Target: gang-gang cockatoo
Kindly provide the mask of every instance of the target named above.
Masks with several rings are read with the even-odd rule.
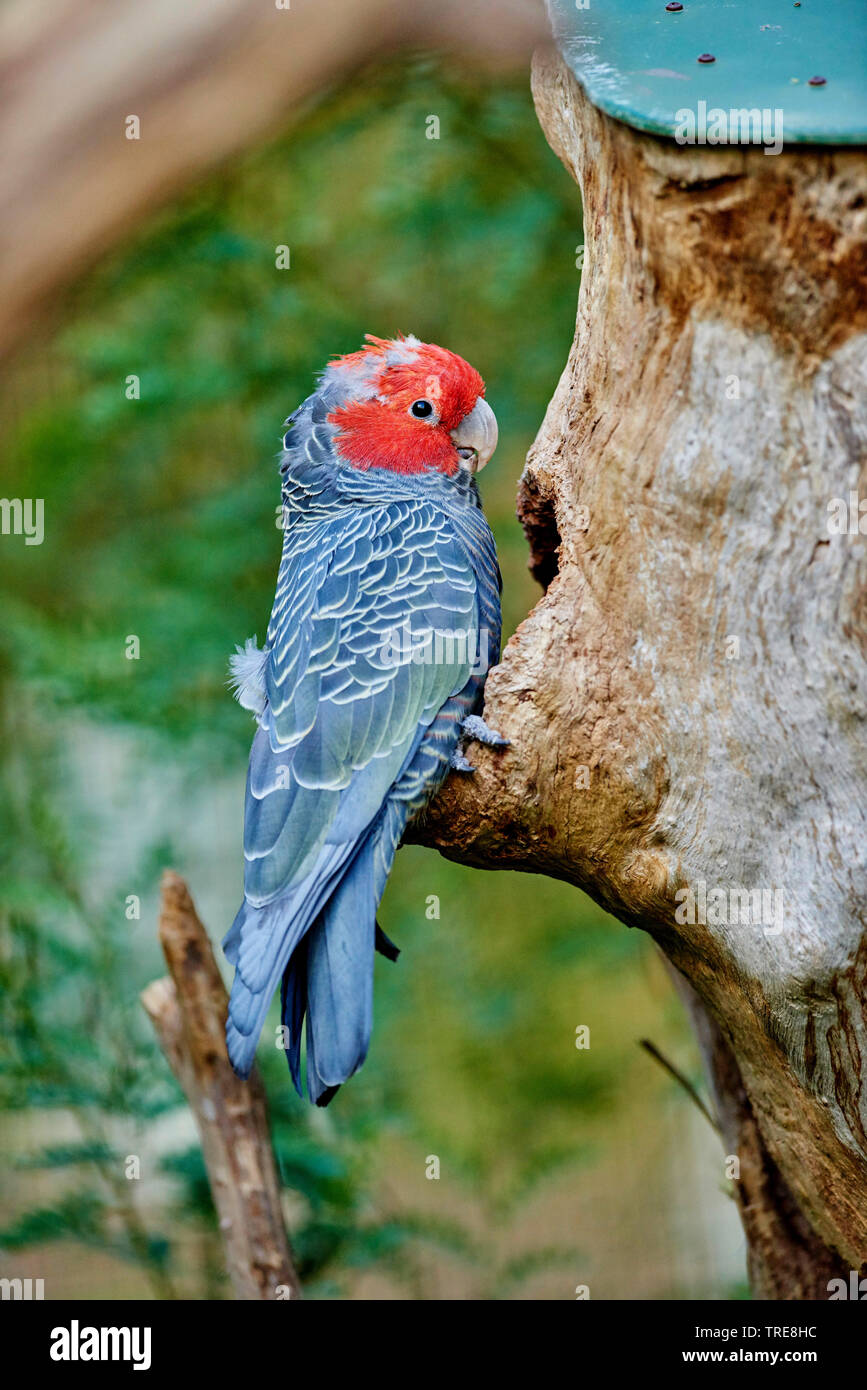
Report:
[[[288,418],[281,459],[283,544],[276,594],[263,650],[251,639],[231,661],[236,696],[258,719],[249,762],[244,825],[245,898],[223,945],[235,969],[227,1026],[228,1053],[238,1075],[248,1075],[272,995],[281,981],[282,1037],[295,1087],[301,1092],[300,1032],[306,1015],[307,1087],[311,1100],[323,1106],[365,1060],[372,1029],[374,948],[393,958],[398,954],[377,923],[377,909],[406,823],[434,793],[451,767],[473,771],[462,750],[465,738],[506,746],[478,715],[487,667],[499,658],[500,580],[494,541],[481,507],[474,476],[494,452],[498,428],[478,372],[452,352],[409,336],[386,340],[367,336],[366,347],[330,362],[315,392]]]

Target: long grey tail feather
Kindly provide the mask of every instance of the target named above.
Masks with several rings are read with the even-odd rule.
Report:
[[[307,936],[299,944],[284,974],[281,987],[281,1020],[285,1030],[286,1044],[285,1050],[294,1087],[299,1096],[303,1096],[301,1077],[301,1038],[304,1019],[307,1009]],[[398,949],[375,922],[375,949],[392,961],[396,961],[400,953]],[[335,1085],[323,1089],[316,1100],[316,1105],[325,1106],[333,1097],[339,1088]]]
[[[287,1057],[294,1085],[301,1095],[300,1034],[306,1013],[308,1092],[317,1105],[326,1105],[341,1084],[361,1066],[368,1050],[372,1021],[373,955],[376,948],[393,961],[399,953],[376,922],[376,911],[409,810],[405,802],[388,803],[343,870],[343,876],[328,899],[329,885],[315,895],[298,886],[291,903],[286,896],[259,910],[244,902],[222,945],[228,958],[236,967],[226,1032],[229,1057],[239,1077],[249,1076],[259,1036],[274,991],[281,982],[281,1019],[288,1032]],[[261,932],[273,964],[269,974],[250,989],[237,966],[242,954],[242,931],[251,916],[257,928],[282,927],[272,936],[268,929]]]
[[[298,945],[284,973],[281,986],[281,1019],[287,1038],[285,1049],[292,1079],[296,1091],[303,1099],[303,1090],[301,1080],[301,1034],[307,1006],[307,939],[306,936]]]
[[[374,855],[378,836],[371,835],[307,935],[307,1085],[310,1099],[320,1106],[328,1103],[338,1087],[360,1068],[368,1052],[373,1018],[373,970],[377,900],[374,879]]]
[[[284,963],[306,929],[310,917],[303,911],[293,910],[293,905],[284,898],[262,908],[256,908],[244,901],[223,943],[226,956],[235,967],[226,1026],[226,1040],[229,1059],[237,1075],[243,1079],[248,1077],[252,1068],[259,1039],[269,1006],[282,974]],[[260,934],[263,946],[267,952],[269,967],[262,979],[251,986],[244,978],[239,963],[242,928],[250,929],[251,922]]]

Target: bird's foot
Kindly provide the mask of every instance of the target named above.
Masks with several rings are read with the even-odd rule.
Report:
[[[469,715],[461,722],[461,741],[452,753],[450,764],[452,769],[465,773],[473,773],[476,769],[466,758],[462,745],[466,741],[475,741],[494,748],[508,748],[511,742],[496,731],[489,728],[482,717],[477,715]]]
[[[461,749],[460,745],[457,745],[451,755],[450,762],[450,766],[453,770],[468,774],[473,774],[476,769],[468,760]]]
[[[477,715],[468,715],[462,722],[461,727],[462,737],[496,748],[505,748],[510,746],[510,741],[496,731],[489,728],[482,717]]]

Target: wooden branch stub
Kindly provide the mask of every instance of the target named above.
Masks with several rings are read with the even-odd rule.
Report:
[[[300,1297],[300,1286],[288,1243],[281,1208],[279,1183],[271,1144],[263,1086],[255,1068],[247,1082],[234,1074],[227,1056],[224,1033],[228,997],[207,936],[183,878],[169,870],[163,875],[159,937],[172,978],[157,979],[142,992],[141,999],[170,1065],[187,1098],[197,1124],[235,1297],[241,1301]]]

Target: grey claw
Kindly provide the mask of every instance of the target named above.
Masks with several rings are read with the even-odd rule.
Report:
[[[462,722],[461,728],[463,736],[488,746],[501,748],[510,747],[510,740],[505,738],[496,731],[489,728],[482,717],[477,715],[469,715]]]
[[[450,765],[452,769],[464,773],[474,773],[476,769],[467,759],[459,747],[456,747],[451,756]]]

